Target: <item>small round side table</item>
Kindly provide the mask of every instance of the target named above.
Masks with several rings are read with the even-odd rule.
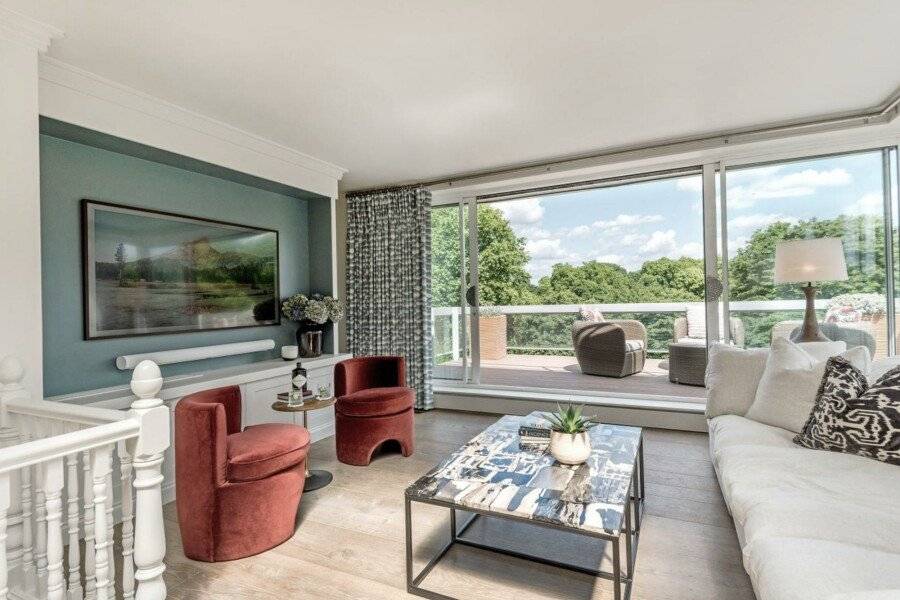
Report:
[[[305,401],[303,404],[288,404],[288,391],[277,394],[278,400],[270,406],[272,409],[280,412],[302,412],[303,416],[303,427],[308,429],[307,420],[308,422],[307,413],[310,411],[329,407],[335,404],[336,397],[320,398],[314,397]],[[333,481],[333,476],[331,472],[324,470],[311,470],[308,468],[309,464],[309,459],[307,456],[307,467],[306,478],[304,486],[304,491],[313,491],[324,487]]]

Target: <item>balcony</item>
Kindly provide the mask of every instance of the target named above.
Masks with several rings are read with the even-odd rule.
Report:
[[[480,383],[484,385],[563,391],[571,391],[640,398],[646,396],[689,402],[705,398],[706,388],[672,383],[668,377],[668,343],[673,340],[675,319],[685,314],[689,305],[700,306],[698,303],[671,302],[663,303],[594,304],[608,319],[636,319],[644,324],[648,332],[648,358],[641,373],[621,378],[593,376],[582,373],[575,358],[571,340],[571,327],[582,305],[538,305],[485,307],[479,329],[481,356]],[[801,322],[804,306],[803,300],[733,301],[729,306],[731,317],[739,320],[744,332],[745,345],[749,347],[766,347],[773,337],[786,336]],[[460,379],[463,371],[462,319],[460,307],[434,307],[432,313],[436,378]],[[887,355],[887,331],[885,319],[878,319],[841,325],[863,329],[874,337],[877,345],[876,357]],[[815,305],[821,320],[824,316],[829,300],[820,298]]]

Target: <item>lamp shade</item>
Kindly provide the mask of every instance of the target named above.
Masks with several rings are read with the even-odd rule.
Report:
[[[776,245],[774,278],[775,284],[847,280],[848,276],[841,238],[819,238],[813,239],[781,241]]]

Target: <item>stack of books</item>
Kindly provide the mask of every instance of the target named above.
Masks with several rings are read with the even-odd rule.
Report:
[[[550,441],[550,430],[549,425],[542,423],[525,423],[519,426],[519,432],[520,444],[527,445],[548,445]]]

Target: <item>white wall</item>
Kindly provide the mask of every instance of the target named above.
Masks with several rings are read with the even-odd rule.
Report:
[[[38,80],[38,54],[58,32],[14,13],[0,9],[0,238],[2,245],[0,256],[0,355],[17,354],[26,368],[25,383],[37,398],[42,396],[42,340],[39,145]],[[74,290],[59,290],[58,293],[78,293]]]

